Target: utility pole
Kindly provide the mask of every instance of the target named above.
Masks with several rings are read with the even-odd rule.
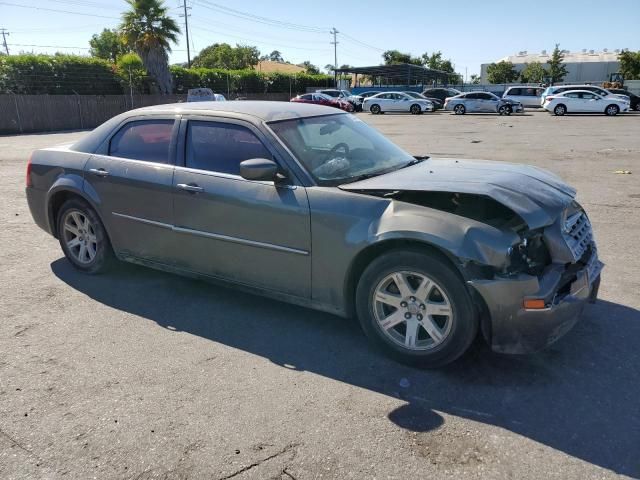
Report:
[[[5,49],[7,55],[9,55],[9,51],[8,46],[6,40],[6,36],[9,36],[9,32],[4,28],[0,28],[0,33],[2,33],[3,41],[3,45]]]
[[[334,45],[334,80],[336,89],[338,87],[337,80],[337,71],[336,71],[338,67],[337,56],[337,44],[339,43],[337,40],[337,35],[339,31],[338,32],[334,26],[333,28],[330,32],[333,36],[333,42],[329,42]]]
[[[190,48],[189,38],[188,21],[187,5],[186,2],[188,0],[183,0],[184,15],[185,25],[185,31],[186,41],[188,62],[188,68],[190,68],[191,67]]]

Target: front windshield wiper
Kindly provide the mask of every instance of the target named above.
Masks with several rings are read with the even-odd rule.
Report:
[[[430,158],[429,156],[415,156],[413,159],[402,166],[399,168],[404,168],[415,165],[424,161]]]

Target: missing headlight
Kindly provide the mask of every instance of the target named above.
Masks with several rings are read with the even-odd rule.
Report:
[[[521,241],[510,248],[508,253],[510,261],[506,271],[509,273],[517,273],[521,272],[537,276],[541,275],[544,270],[551,262],[551,257],[548,249],[544,242],[542,233],[532,233],[523,237]]]

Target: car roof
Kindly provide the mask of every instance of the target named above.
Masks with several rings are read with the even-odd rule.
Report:
[[[334,108],[311,104],[268,101],[229,101],[225,102],[205,101],[206,102],[182,103],[166,104],[144,107],[126,112],[130,116],[150,114],[205,114],[228,113],[252,116],[263,121],[283,120],[324,115],[338,113]]]
[[[563,93],[561,94],[574,93],[581,93],[596,94],[596,95],[598,94],[594,92],[589,90],[579,89],[575,89],[573,90],[568,90],[560,93]]]

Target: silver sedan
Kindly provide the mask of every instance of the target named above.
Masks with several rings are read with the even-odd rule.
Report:
[[[404,112],[414,114],[420,114],[426,111],[431,112],[435,110],[434,104],[427,99],[423,99],[415,98],[402,92],[383,92],[365,99],[363,103],[363,111],[369,111],[373,114],[378,114],[388,112]]]
[[[346,317],[357,316],[366,335],[390,356],[408,364],[434,367],[449,363],[464,353],[480,331],[496,352],[523,353],[538,350],[558,339],[576,323],[587,301],[596,299],[601,267],[588,216],[575,200],[576,191],[552,174],[523,164],[411,156],[356,117],[329,107],[300,103],[215,101],[152,106],[115,116],[74,144],[35,150],[26,168],[26,197],[35,223],[57,238],[70,264],[89,275],[106,271],[117,259],[218,282]]]
[[[512,113],[519,113],[523,112],[523,107],[521,103],[507,99],[501,98],[489,92],[471,92],[460,94],[446,99],[444,109],[452,111],[456,114],[461,115],[467,113],[497,113],[501,115],[509,115]]]

